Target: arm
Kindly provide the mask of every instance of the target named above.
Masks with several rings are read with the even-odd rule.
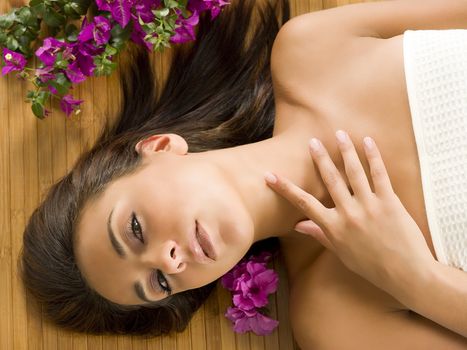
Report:
[[[312,236],[337,255],[348,268],[390,294],[410,309],[455,332],[467,337],[467,274],[450,267],[443,266],[434,260],[421,232],[394,192],[379,152],[373,141],[367,137],[365,144],[365,152],[369,163],[374,192],[371,188],[355,149],[347,134],[339,132],[339,148],[343,156],[345,169],[353,194],[349,190],[326,150],[319,141],[311,142],[311,154],[317,166],[336,207],[329,209],[323,206],[317,199],[281,177],[268,181],[271,187],[301,209],[310,220],[299,222],[295,229]]]
[[[425,273],[418,276],[405,276],[406,279],[411,279],[412,286],[409,290],[405,290],[399,286],[399,300],[409,308],[423,316],[436,322],[466,337],[467,337],[467,273],[451,267],[443,265],[434,260],[429,269]]]
[[[310,13],[298,16],[285,23],[276,37],[271,54],[271,67],[275,93],[290,104],[305,105],[318,100],[317,96],[332,96],[335,92],[329,83],[347,79],[348,73],[355,69],[355,64],[362,65],[365,57],[370,57],[384,42],[379,38],[390,38],[401,34],[407,29],[426,29],[467,28],[467,0],[393,0],[349,5]]]
[[[329,32],[333,33],[350,34],[354,36],[367,37],[389,38],[402,34],[405,30],[438,29],[458,29],[467,28],[467,0],[393,0],[368,3],[359,3],[307,14],[298,17],[290,22],[298,26],[310,34],[325,35]],[[284,31],[288,28],[286,23]]]

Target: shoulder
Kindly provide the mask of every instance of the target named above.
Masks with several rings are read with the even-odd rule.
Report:
[[[282,27],[275,40],[271,55],[271,69],[276,97],[293,100],[296,105],[325,94],[327,86],[330,90],[339,85],[339,79],[348,73],[363,50],[367,51],[369,44],[374,42],[376,38],[360,37],[339,27],[337,23],[322,14],[323,10],[315,13],[310,13],[293,18]]]

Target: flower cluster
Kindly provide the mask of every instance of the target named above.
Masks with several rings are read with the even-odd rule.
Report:
[[[258,256],[252,256],[249,258],[241,261],[230,271],[222,277],[221,282],[224,287],[232,292],[234,307],[229,307],[225,316],[233,323],[235,332],[242,333],[252,331],[258,335],[264,335],[269,334],[278,326],[278,321],[270,318],[261,313],[268,303],[268,295],[276,292],[278,284],[278,275],[274,270],[266,268],[268,263],[273,256],[269,253],[264,252]]]
[[[2,55],[3,61],[2,76],[14,71],[20,72],[17,76],[24,79],[28,78],[36,86],[36,91],[28,91],[27,98],[32,104],[32,110],[37,117],[42,118],[51,113],[43,107],[48,98],[58,96],[62,110],[69,116],[74,111],[78,115],[82,100],[75,100],[69,92],[73,84],[79,84],[91,76],[110,75],[116,68],[115,58],[125,46],[129,40],[144,47],[149,51],[159,51],[173,43],[177,44],[195,40],[195,28],[198,24],[200,14],[209,11],[212,20],[217,17],[221,10],[229,2],[222,0],[55,0],[31,0],[28,6],[13,10],[8,14],[0,16],[0,45],[3,49]],[[34,49],[32,44],[38,41],[42,21],[50,36],[43,39],[40,47]],[[28,60],[35,56],[42,62],[37,69],[26,68]],[[80,29],[71,22],[82,19]],[[27,71],[33,71],[32,79]]]

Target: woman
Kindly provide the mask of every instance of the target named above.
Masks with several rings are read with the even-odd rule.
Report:
[[[237,4],[235,12],[220,19],[218,31],[202,32],[198,51],[179,56],[178,65],[186,72],[173,72],[159,103],[154,104],[147,73],[134,71],[134,91],[126,90],[127,98],[120,123],[77,163],[73,171],[52,189],[47,199],[33,215],[26,230],[23,263],[25,285],[44,303],[48,312],[59,324],[84,331],[103,332],[161,333],[183,328],[192,312],[202,303],[214,281],[231,268],[248,250],[253,243],[273,236],[280,237],[291,283],[292,321],[300,347],[330,348],[408,345],[460,348],[465,346],[465,339],[425,319],[407,316],[407,308],[391,296],[345,269],[338,259],[315,241],[294,231],[295,224],[307,217],[264,185],[263,174],[268,170],[285,175],[328,207],[334,204],[303,146],[313,134],[329,146],[335,130],[345,127],[355,140],[371,134],[383,152],[394,189],[423,233],[433,254],[423,200],[415,140],[413,136],[405,83],[401,34],[407,29],[462,28],[467,17],[467,2],[447,1],[397,1],[353,6],[301,16],[289,22],[275,39],[271,60],[275,105],[274,137],[267,138],[272,106],[267,81],[269,46],[259,48],[250,42],[249,50],[242,51],[250,10],[248,1]],[[264,40],[273,39],[276,22],[272,21],[273,11],[267,10],[257,33]],[[370,326],[376,330],[375,334],[350,341],[345,330],[365,332]],[[257,118],[240,129],[234,121],[254,111]],[[205,71],[193,70],[203,52],[211,59],[203,59]],[[191,81],[210,82],[198,90],[185,88]],[[338,148],[330,148],[331,157],[342,170]],[[341,311],[350,309],[354,318],[346,318]],[[202,116],[199,125],[192,125],[195,116]],[[226,136],[224,145],[218,141],[218,136]]]

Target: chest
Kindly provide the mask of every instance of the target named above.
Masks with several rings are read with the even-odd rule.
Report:
[[[301,91],[307,91],[299,105],[290,105],[282,101],[280,96],[275,97],[280,116],[276,122],[275,133],[292,127],[299,133],[308,133],[310,137],[314,136],[320,138],[328,149],[339,170],[344,174],[344,166],[333,135],[337,129],[342,129],[347,131],[355,144],[368,176],[369,172],[362,147],[362,137],[369,136],[374,138],[382,154],[395,191],[408,211],[420,227],[433,254],[434,251],[428,227],[424,204],[418,156],[413,130],[405,80],[402,50],[402,36],[381,43],[378,47],[369,49],[370,53],[366,57],[363,51],[360,57],[351,58],[340,67],[323,67],[330,70],[329,81],[322,80],[319,91],[311,80],[310,75],[304,74],[303,80],[295,82]],[[284,244],[284,254],[291,276],[299,275],[300,264],[295,261],[306,261],[311,252],[316,252],[316,242],[309,240],[290,240]],[[330,197],[323,200],[332,206]]]

